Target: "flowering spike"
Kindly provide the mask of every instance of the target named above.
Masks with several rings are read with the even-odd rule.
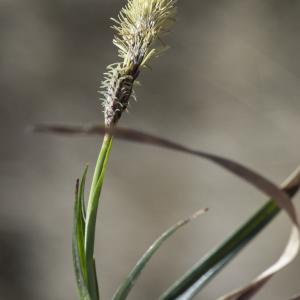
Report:
[[[141,67],[147,67],[149,60],[161,53],[161,49],[156,49],[154,44],[156,40],[160,40],[160,36],[168,32],[171,24],[174,22],[176,0],[128,0],[127,5],[121,10],[117,19],[112,19],[115,24],[112,27],[116,33],[112,43],[118,48],[118,54],[122,61],[108,66],[104,81],[102,82],[101,87],[104,91],[105,125],[108,127],[114,126],[120,118],[123,112],[127,109],[129,100],[133,91],[133,85],[139,74]]]

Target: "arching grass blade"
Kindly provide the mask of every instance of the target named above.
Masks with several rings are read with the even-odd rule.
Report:
[[[179,299],[183,300],[191,299],[215,276],[260,232],[265,228],[280,211],[280,209],[273,200],[270,200],[242,226],[226,240],[220,245],[210,252],[179,279],[160,297],[160,300],[164,300]],[[283,190],[292,197],[296,194],[300,186],[300,169],[298,168],[285,182],[282,186]]]
[[[37,125],[31,129],[36,132],[44,132],[68,135],[77,135],[81,134],[88,135],[100,135],[98,134],[112,135],[118,138],[137,143],[155,146],[183,153],[191,155],[208,160],[214,163],[249,183],[276,201],[276,204],[288,214],[294,223],[298,223],[295,210],[292,204],[290,203],[288,195],[268,179],[247,167],[233,160],[217,155],[199,150],[192,149],[192,148],[164,138],[133,129],[117,128],[109,129],[99,125],[85,127],[81,126],[51,125],[41,124],[43,125]]]
[[[157,239],[155,241],[142,256],[134,267],[128,275],[122,284],[118,289],[113,297],[113,300],[122,300],[126,299],[129,293],[135,284],[136,281],[148,262],[155,253],[169,237],[170,237],[180,228],[196,218],[208,210],[206,209],[200,210],[188,218],[180,221],[174,225],[166,231]]]

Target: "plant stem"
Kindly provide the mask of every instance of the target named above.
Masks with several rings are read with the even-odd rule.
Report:
[[[270,200],[244,224],[235,232],[221,244],[206,255],[185,274],[172,285],[158,300],[190,299],[194,296],[224,267],[262,230],[265,226],[269,224],[274,217],[280,212],[280,209],[273,200]],[[298,192],[299,184],[296,186],[288,184],[284,189],[291,198]]]
[[[88,287],[92,300],[99,300],[98,291],[97,280],[95,272],[94,257],[94,251],[95,231],[97,215],[99,200],[100,196],[105,173],[110,152],[112,144],[112,136],[109,134],[105,134],[102,145],[95,168],[89,196],[86,216],[85,237],[85,254],[87,273],[87,283]]]

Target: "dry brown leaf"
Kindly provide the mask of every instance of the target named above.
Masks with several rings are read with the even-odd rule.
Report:
[[[43,124],[34,126],[31,130],[38,132],[51,133],[69,135],[94,135],[108,133],[113,134],[115,137],[133,142],[161,147],[176,151],[185,153],[203,158],[211,161],[215,163],[248,182],[275,200],[278,206],[286,211],[295,224],[298,224],[298,222],[295,209],[288,195],[273,183],[269,180],[256,172],[232,160],[203,151],[199,151],[166,139],[135,130],[122,128],[108,129],[102,126],[95,125],[87,126],[78,126],[52,125]]]
[[[218,300],[244,300],[252,298],[273,276],[285,267],[292,262],[298,253],[299,249],[299,227],[294,225],[293,225],[288,243],[284,251],[280,257],[272,266],[267,269],[262,273],[253,281],[248,285],[247,285],[242,288],[232,292],[222,297],[218,298]]]

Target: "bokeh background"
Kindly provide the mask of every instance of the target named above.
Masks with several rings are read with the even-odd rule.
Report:
[[[125,0],[0,0],[0,94],[0,169],[1,195],[0,224],[0,298],[4,300],[30,299],[56,300],[77,298],[71,255],[71,234],[75,177],[80,176],[86,163],[93,167],[101,141],[101,137],[64,137],[28,134],[25,129],[28,125],[43,122],[83,124],[104,121],[97,92],[106,65],[116,61],[116,50],[112,45],[111,17],[115,17]],[[131,105],[130,112],[122,118],[121,125],[142,130],[240,161],[279,183],[299,165],[300,87],[300,44],[299,40],[300,20],[300,2],[276,0],[219,1],[215,0],[201,1],[184,0],[179,2],[178,20],[171,34],[165,40],[172,47],[165,55],[152,63],[152,70],[143,72],[141,79],[143,85],[137,89],[138,102]],[[200,208],[209,207],[210,212],[182,230],[164,245],[148,266],[130,295],[130,299],[143,300],[154,299],[206,252],[234,230],[265,201],[266,197],[243,182],[208,162],[164,150],[119,141],[115,141],[104,187],[97,231],[96,256],[103,299],[109,299],[125,275],[153,240],[170,225]],[[289,221],[283,214],[199,295],[196,299],[213,299],[249,281],[277,258],[285,245],[289,231]],[[299,257],[293,264],[276,276],[256,298],[262,300],[283,300],[299,291],[300,261]]]

